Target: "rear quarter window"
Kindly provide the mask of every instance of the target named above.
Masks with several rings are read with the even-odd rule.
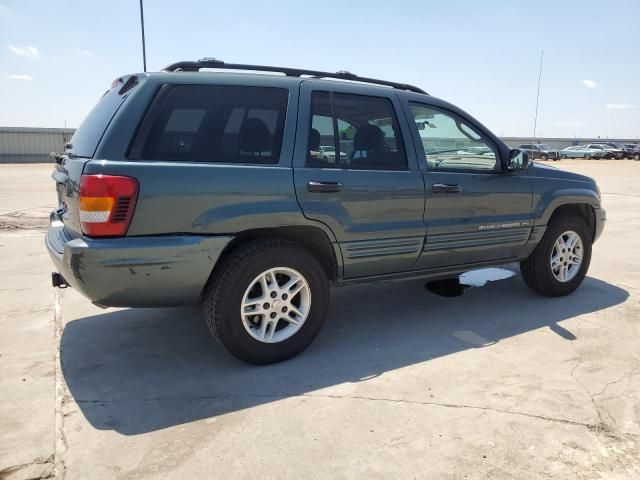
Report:
[[[113,88],[105,93],[84,120],[74,134],[70,142],[72,146],[68,151],[74,155],[80,157],[92,158],[100,141],[107,127],[118,110],[126,98],[120,95],[117,88]]]
[[[167,85],[162,88],[145,117],[130,149],[129,158],[147,160],[262,164],[275,164],[279,162],[288,98],[288,90],[280,88],[240,86],[199,85]]]

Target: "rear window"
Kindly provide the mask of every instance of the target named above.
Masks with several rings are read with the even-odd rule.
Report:
[[[118,94],[118,89],[114,88],[106,92],[96,105],[90,112],[74,134],[70,142],[72,145],[70,152],[77,156],[81,157],[92,158],[100,140],[111,120],[123,102],[125,97]]]
[[[279,88],[232,86],[186,85],[165,86],[159,94],[143,122],[130,151],[129,157],[133,159],[175,161],[272,164],[279,163],[288,98],[288,90]]]

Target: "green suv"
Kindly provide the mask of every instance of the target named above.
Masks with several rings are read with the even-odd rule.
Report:
[[[520,261],[525,283],[541,295],[558,296],[571,293],[582,283],[590,263],[591,247],[603,229],[605,217],[598,188],[591,178],[529,162],[526,152],[511,149],[469,114],[410,85],[359,77],[347,72],[332,73],[265,66],[228,64],[211,58],[193,62],[178,62],[157,73],[140,73],[117,78],[86,118],[63,153],[56,155],[55,173],[59,206],[53,214],[45,242],[57,270],[52,276],[54,287],[72,286],[97,305],[128,307],[173,306],[203,302],[207,324],[213,336],[230,352],[244,361],[259,364],[281,361],[301,352],[319,332],[327,314],[330,286],[421,277],[431,280],[452,278],[471,269]],[[333,146],[335,155],[317,155],[323,146]]]

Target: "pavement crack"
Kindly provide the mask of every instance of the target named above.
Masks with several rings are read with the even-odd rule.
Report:
[[[49,457],[43,458],[35,458],[32,462],[21,464],[13,465],[0,469],[0,480],[9,479],[19,472],[35,466],[41,466],[46,467],[37,472],[36,476],[24,477],[23,475],[24,480],[46,479],[54,477],[54,470],[50,468],[45,468],[48,466],[53,466],[54,462],[54,455],[50,455]]]
[[[584,361],[582,354],[578,350],[575,345],[575,342],[570,342],[571,346],[578,358],[576,363],[571,370],[570,375],[574,380],[581,388],[585,393],[589,399],[599,420],[599,425],[607,425],[602,416],[602,413],[596,402],[594,397],[584,383],[577,377],[575,373],[577,369],[581,366]],[[576,337],[579,337],[579,325],[576,328]],[[610,419],[610,421],[612,416],[608,415]]]
[[[55,352],[54,357],[55,375],[55,405],[54,428],[54,474],[56,479],[62,479],[65,477],[66,469],[64,458],[68,445],[66,435],[64,428],[64,420],[65,416],[63,411],[67,396],[67,392],[61,368],[60,348],[63,327],[62,304],[62,298],[63,292],[59,289],[54,289],[53,304],[54,326],[54,344]]]
[[[601,391],[594,394],[593,393],[593,397],[601,396],[605,394],[610,387],[619,383],[625,380],[629,380],[635,376],[640,375],[640,365],[631,372],[622,376],[615,380],[607,383],[605,385]]]
[[[430,401],[412,400],[352,395],[321,394],[303,393],[277,394],[262,393],[249,393],[245,394],[231,394],[196,396],[175,397],[121,398],[112,400],[80,399],[75,400],[78,405],[87,404],[105,405],[124,402],[150,402],[173,401],[238,400],[250,398],[268,399],[272,400],[292,398],[314,398],[355,400],[425,406],[431,406],[452,409],[465,409],[525,417],[550,422],[586,428],[595,433],[605,432],[609,436],[615,435],[613,429],[604,422],[595,423],[581,422],[563,418],[485,406],[465,404]],[[624,433],[629,436],[636,437],[640,435]]]
[[[594,425],[584,422],[580,422],[561,418],[535,414],[513,410],[495,408],[491,407],[475,405],[451,403],[428,401],[397,399],[380,398],[376,397],[354,396],[328,395],[321,395],[309,394],[303,396],[308,397],[331,398],[353,399],[360,400],[399,403],[416,405],[435,406],[444,408],[459,409],[465,409],[486,411],[503,414],[513,415],[570,425],[584,427],[588,428]]]

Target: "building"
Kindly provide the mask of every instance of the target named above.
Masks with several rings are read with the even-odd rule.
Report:
[[[8,127],[0,127],[0,163],[41,163],[54,161],[49,156],[50,152],[63,152],[65,143],[70,140],[75,130],[74,129],[54,128]]]

